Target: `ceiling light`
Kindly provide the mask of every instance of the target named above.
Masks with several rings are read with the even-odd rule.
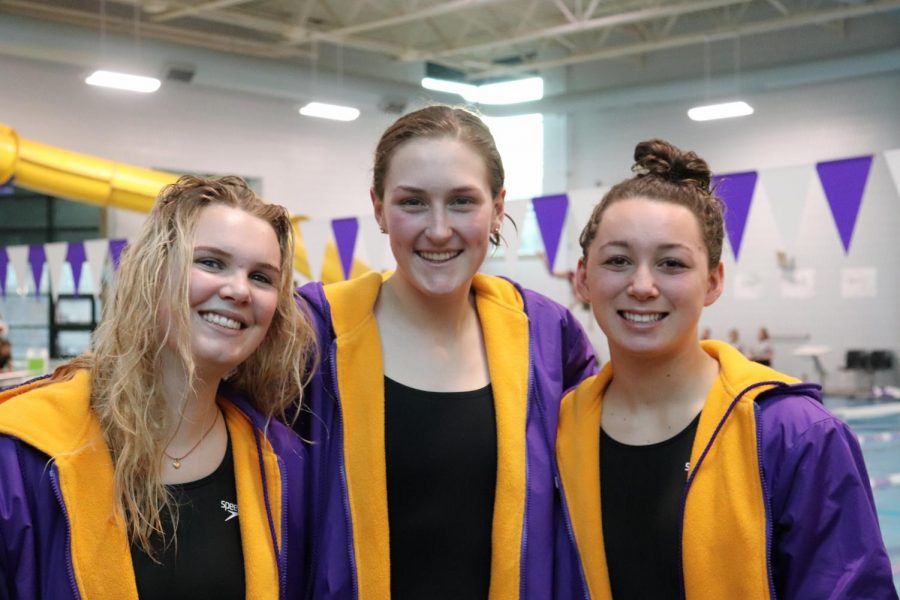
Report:
[[[102,70],[97,70],[84,80],[88,85],[111,88],[144,93],[149,93],[157,91],[161,85],[160,80],[156,78]]]
[[[542,77],[536,77],[478,85],[443,79],[426,77],[421,80],[421,84],[424,88],[443,92],[457,94],[463,97],[466,101],[479,104],[512,104],[542,99],[543,95],[543,81]]]
[[[540,100],[543,96],[543,79],[539,77],[532,77],[523,79],[486,84],[479,86],[478,95],[478,102],[482,104],[513,104],[530,101]]]
[[[732,102],[694,107],[688,110],[688,115],[690,119],[697,121],[704,121],[727,118],[745,116],[753,114],[754,110],[750,105],[743,101]]]
[[[478,86],[461,82],[434,78],[426,77],[421,80],[422,87],[432,90],[456,94],[471,102],[477,102]]]
[[[317,102],[310,102],[298,110],[301,115],[328,119],[342,121],[352,121],[358,118],[361,112],[358,109],[351,107],[330,104]]]

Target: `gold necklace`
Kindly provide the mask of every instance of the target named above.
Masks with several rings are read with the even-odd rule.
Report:
[[[163,453],[165,457],[172,461],[172,466],[176,469],[180,469],[182,464],[181,461],[194,451],[209,434],[216,424],[220,415],[220,411],[217,409],[214,420],[210,426],[197,442],[184,454],[180,457],[174,457],[170,455],[164,450]]]

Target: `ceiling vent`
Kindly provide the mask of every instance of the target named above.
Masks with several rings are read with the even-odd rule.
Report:
[[[166,80],[171,81],[175,81],[185,83],[190,83],[194,77],[195,71],[194,67],[189,65],[174,65],[168,67],[165,76]]]

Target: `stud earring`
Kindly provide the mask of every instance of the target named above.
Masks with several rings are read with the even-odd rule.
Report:
[[[383,224],[379,224],[379,229],[382,234],[386,234],[387,232],[387,231]]]

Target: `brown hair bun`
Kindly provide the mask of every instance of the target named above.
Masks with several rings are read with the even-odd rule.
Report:
[[[632,169],[637,172],[639,177],[652,175],[677,184],[692,184],[706,192],[710,192],[711,173],[707,163],[693,152],[683,152],[665,140],[654,139],[639,143],[635,148],[634,157],[635,163]]]

